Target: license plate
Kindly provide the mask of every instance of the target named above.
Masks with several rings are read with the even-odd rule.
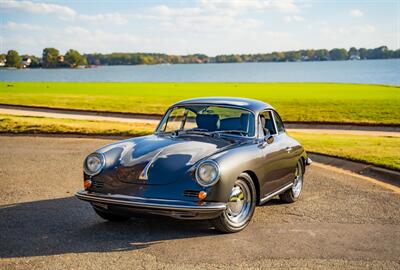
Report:
[[[93,206],[99,207],[104,209],[108,209],[108,205],[106,204],[99,203],[95,202],[97,203],[92,203]]]

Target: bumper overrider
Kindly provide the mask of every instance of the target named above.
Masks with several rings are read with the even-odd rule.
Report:
[[[83,190],[76,192],[75,196],[80,199],[91,203],[96,208],[100,210],[123,214],[151,214],[168,216],[181,219],[207,219],[216,217],[222,213],[226,208],[226,204],[221,202],[198,202],[175,200],[146,198],[115,194],[104,194]]]

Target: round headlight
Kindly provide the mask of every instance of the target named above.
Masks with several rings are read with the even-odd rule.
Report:
[[[104,154],[96,153],[92,153],[85,159],[84,166],[84,172],[89,175],[95,175],[99,173],[103,168],[105,164],[105,159],[103,155]]]
[[[209,186],[213,185],[219,180],[220,172],[219,166],[216,162],[211,160],[207,160],[199,164],[199,165],[196,170],[195,174],[197,182],[201,185],[206,187]]]

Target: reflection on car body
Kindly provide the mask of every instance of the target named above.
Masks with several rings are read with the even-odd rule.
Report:
[[[78,198],[90,202],[98,215],[110,221],[121,221],[137,215],[150,214],[165,215],[181,219],[209,219],[217,230],[224,232],[237,232],[246,227],[250,221],[256,206],[277,195],[285,202],[294,202],[299,198],[303,184],[305,168],[311,161],[300,144],[286,133],[281,119],[277,112],[268,104],[255,100],[240,98],[198,98],[178,102],[169,108],[160,122],[154,134],[125,140],[102,147],[91,154],[84,160],[84,189],[75,193]]]

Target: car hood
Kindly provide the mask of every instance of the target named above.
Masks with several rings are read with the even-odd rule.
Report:
[[[189,171],[197,161],[219,152],[238,145],[237,141],[230,141],[220,138],[215,138],[204,136],[184,136],[172,137],[160,135],[151,135],[126,140],[111,144],[101,148],[96,151],[104,154],[106,161],[106,165],[103,173],[110,178],[123,182],[147,184],[166,184],[186,178]]]

